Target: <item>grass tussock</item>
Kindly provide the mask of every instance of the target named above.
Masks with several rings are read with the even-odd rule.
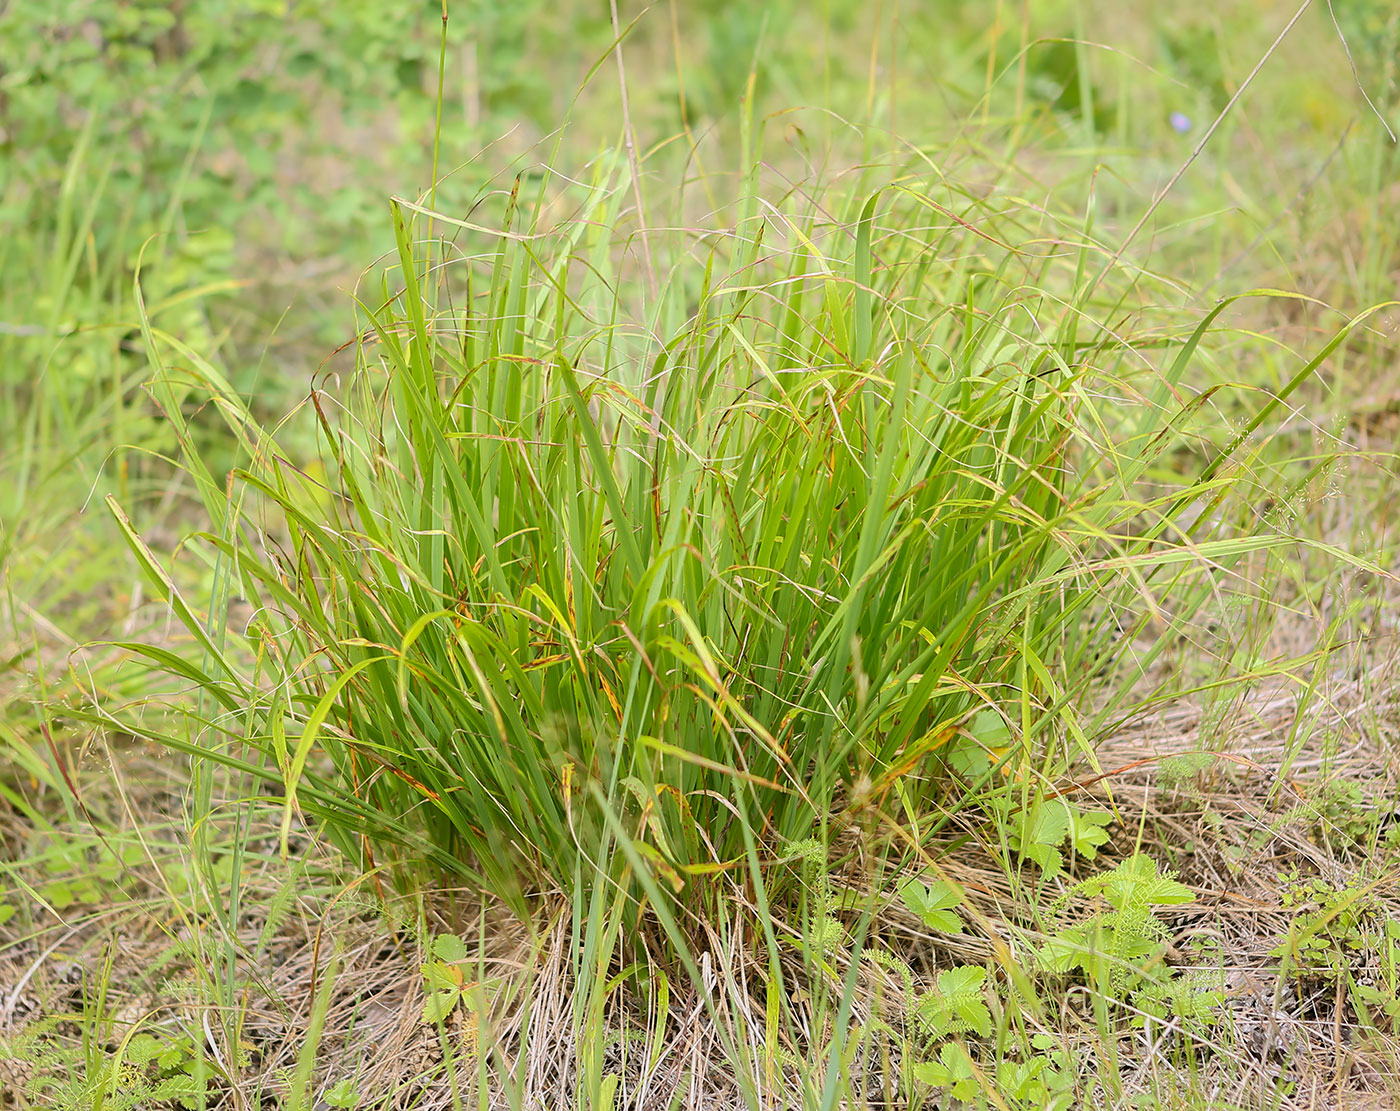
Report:
[[[1333,240],[1251,208],[1248,192],[1313,149],[1302,139],[1218,188],[1188,185],[1252,135],[1244,84],[1200,77],[1199,41],[1163,25],[1160,57],[1204,98],[1168,115],[1135,56],[1094,50],[1084,28],[1041,38],[1042,5],[1008,41],[1002,19],[958,64],[986,85],[942,148],[843,122],[850,76],[827,58],[827,112],[762,116],[802,48],[736,16],[707,22],[714,72],[681,93],[668,142],[638,145],[665,109],[625,95],[629,69],[667,44],[617,14],[588,79],[617,62],[623,131],[580,156],[571,130],[490,180],[499,151],[444,177],[436,171],[459,28],[442,29],[432,191],[391,201],[382,256],[355,287],[353,337],[297,382],[261,395],[216,306],[241,283],[198,277],[200,254],[180,223],[193,149],[158,229],[112,226],[90,133],[74,146],[60,191],[14,184],[6,202],[38,230],[0,255],[39,277],[1,290],[0,445],[0,753],[0,1107],[106,1108],[1033,1108],[1378,1106],[1395,1096],[1400,989],[1394,814],[1394,391],[1387,384],[1386,222],[1372,205],[1337,199]],[[1108,163],[1139,130],[1148,103],[1173,132],[1129,173]],[[894,123],[899,84],[870,62],[867,115]],[[1369,148],[1351,183],[1376,191],[1389,156]],[[742,89],[734,135],[701,118]],[[1253,256],[1285,242],[1319,247],[1295,265]],[[1395,23],[1349,7],[1334,22],[1346,32]],[[754,54],[745,78],[718,55],[740,41]],[[1351,129],[1294,198],[1311,196]]]
[[[311,393],[322,436],[321,482],[291,463],[227,394],[217,398],[252,454],[224,493],[193,459],[219,529],[196,538],[223,585],[254,608],[246,638],[173,599],[201,651],[177,661],[164,647],[143,652],[204,692],[197,746],[251,745],[287,792],[286,818],[306,806],[353,859],[373,863],[375,846],[402,839],[526,913],[531,892],[585,898],[599,878],[650,905],[664,931],[714,913],[713,891],[735,879],[780,900],[793,848],[900,805],[917,814],[959,782],[1011,778],[1038,799],[1075,750],[1093,747],[1078,710],[1088,674],[1112,675],[1143,621],[1187,623],[1215,577],[1281,537],[1216,535],[1198,527],[1204,503],[1218,502],[1240,435],[1197,473],[1145,493],[1144,480],[1189,412],[1177,389],[1208,324],[1144,352],[1097,322],[1132,298],[1093,239],[1048,250],[1030,238],[1040,214],[913,173],[767,202],[755,178],[731,225],[652,234],[633,246],[662,277],[653,295],[609,229],[630,189],[623,161],[603,159],[590,186],[543,187],[531,209],[510,193],[499,233],[472,222],[453,243],[420,237],[434,217],[414,204],[395,207],[400,250],[369,296],[356,372]],[[148,549],[127,530],[157,589],[171,588]],[[163,368],[160,390],[174,392],[177,372]],[[165,337],[146,329],[157,360]]]

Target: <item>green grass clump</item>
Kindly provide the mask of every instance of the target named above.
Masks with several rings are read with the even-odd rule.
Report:
[[[706,915],[712,893],[731,879],[777,901],[801,869],[773,867],[897,807],[916,815],[954,778],[1038,792],[1084,734],[1074,713],[1091,674],[1107,675],[1145,621],[1184,620],[1203,595],[1191,568],[1220,572],[1273,539],[1214,537],[1179,523],[1199,498],[1224,496],[1225,456],[1145,502],[1140,481],[1178,434],[1164,417],[1211,315],[1160,368],[1119,331],[1096,324],[1141,296],[1102,267],[1092,238],[994,188],[973,193],[909,170],[769,199],[755,170],[725,220],[620,239],[632,183],[623,159],[600,158],[588,185],[542,177],[535,204],[488,196],[467,222],[396,202],[397,260],[378,275],[353,375],[316,384],[310,397],[323,434],[323,480],[288,462],[225,389],[216,400],[242,434],[251,461],[224,484],[189,456],[217,527],[188,543],[255,612],[245,636],[185,604],[133,531],[130,540],[197,640],[197,656],[136,646],[153,662],[199,685],[218,712],[192,717],[200,737],[171,737],[138,720],[127,727],[281,782],[287,796],[284,836],[299,805],[354,859],[379,863],[388,845],[467,877],[526,913],[533,895],[562,890],[580,907],[601,878],[646,898],[670,932],[681,910]],[[160,353],[194,354],[148,329],[161,390],[193,387]],[[250,744],[258,758],[245,764],[228,743]],[[455,228],[460,242],[440,243],[432,228]]]
[[[0,859],[0,970],[14,964],[19,987],[0,1000],[0,1100],[356,1105],[678,1106],[984,1105],[1042,1107],[1196,1104],[1257,1076],[1262,1101],[1332,1084],[1343,1023],[1372,1061],[1394,1058],[1396,940],[1382,920],[1392,857],[1382,769],[1393,724],[1388,513],[1394,430],[1383,304],[1321,341],[1317,330],[1384,295],[1394,233],[1382,202],[1395,151],[1346,117],[1393,116],[1394,16],[1371,2],[1311,11],[1284,43],[1249,0],[1108,22],[1063,0],[1021,6],[694,3],[637,14],[487,3],[453,15],[437,0],[384,24],[373,5],[301,20],[268,71],[250,0],[216,16],[140,17],[137,48],[116,51],[115,7],[33,49],[0,108],[4,209],[24,232],[1,246],[0,360]],[[316,312],[317,289],[372,255],[363,213],[384,180],[421,180],[470,154],[426,199],[396,201],[377,238],[393,248],[360,287],[358,332],[311,378],[297,371],[300,342],[339,343],[351,326]],[[1304,1038],[1282,1055],[1253,1045],[1232,971],[1274,965]],[[255,368],[245,341],[290,287],[302,297]],[[400,997],[442,1060],[378,1022]],[[543,166],[528,121],[553,129],[577,78],[585,82]],[[146,760],[133,738],[160,742],[195,760]],[[1301,294],[1208,299],[1251,282]],[[784,131],[758,155],[757,118]],[[1249,923],[1221,908],[1247,888]],[[288,109],[310,97],[334,125]],[[525,165],[510,190],[476,189]]]

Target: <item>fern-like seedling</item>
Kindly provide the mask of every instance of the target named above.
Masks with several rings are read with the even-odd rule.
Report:
[[[845,939],[845,928],[834,913],[836,900],[827,868],[827,848],[817,839],[807,839],[790,844],[786,859],[801,861],[803,882],[811,897],[811,910],[803,941],[804,948],[819,960],[825,960],[838,950]]]
[[[1089,920],[1058,932],[1041,947],[1040,960],[1050,971],[1067,972],[1077,967],[1093,979],[1107,963],[1109,989],[1120,989],[1144,962],[1157,954],[1165,938],[1165,927],[1154,908],[1191,902],[1195,897],[1191,889],[1174,879],[1172,873],[1159,873],[1156,862],[1144,854],[1135,854],[1112,870],[1079,882],[1056,905],[1063,905],[1071,896],[1102,897],[1112,909],[1095,913]]]
[[[991,1016],[984,997],[987,971],[979,966],[956,966],[938,974],[935,988],[925,992],[917,990],[912,971],[906,962],[883,950],[871,949],[862,955],[866,961],[896,974],[901,982],[905,1014],[922,1035],[936,1039],[959,1034],[973,1033],[985,1037],[991,1033]]]

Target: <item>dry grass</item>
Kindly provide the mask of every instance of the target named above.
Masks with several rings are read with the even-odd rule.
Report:
[[[335,978],[317,1060],[318,1088],[353,1074],[361,1095],[386,1108],[446,1108],[480,1074],[496,1092],[487,1106],[568,1106],[591,1047],[582,1043],[565,908],[523,925],[461,892],[437,891],[419,906],[395,900],[378,905],[370,882],[343,883],[306,837],[292,866],[275,859],[275,808],[252,809],[265,828],[248,830],[242,913],[234,926],[172,900],[169,862],[195,867],[179,837],[182,778],[130,752],[117,757],[120,774],[82,776],[84,798],[107,796],[106,837],[144,842],[145,854],[95,906],[17,915],[0,928],[0,1035],[11,1040],[47,1020],[50,1047],[81,1038],[80,1016],[102,992],[105,1035],[112,1049],[133,1026],[203,1036],[211,1059],[239,1079],[221,1088],[212,1106],[247,1109],[284,1090],[311,1022],[313,999],[335,956]],[[1195,701],[1174,702],[1102,743],[1095,754],[1105,774],[1082,792],[1122,815],[1101,864],[1140,849],[1178,870],[1198,902],[1171,910],[1169,959],[1184,971],[1208,938],[1227,973],[1228,1013],[1217,1044],[1186,1071],[1169,1031],[1126,1033],[1110,1051],[1095,1023],[1090,994],[1072,986],[1043,1017],[1045,1031],[1074,1052],[1085,1077],[1115,1067],[1125,1095],[1150,1092],[1155,1106],[1383,1107],[1400,1094],[1400,1040],[1363,1024],[1337,978],[1304,974],[1280,979],[1278,952],[1304,906],[1287,907],[1288,875],[1364,885],[1371,914],[1400,921],[1396,741],[1400,734],[1393,637],[1387,631],[1360,647],[1303,703],[1295,683],[1266,686],[1239,700],[1214,730],[1221,757],[1193,775],[1170,775],[1169,754],[1196,750],[1204,709]],[[642,1109],[745,1107],[722,1033],[762,1057],[764,999],[744,945],[743,908],[735,908],[740,925],[710,946],[711,992],[722,1031],[692,991],[678,987],[662,1039],[641,1052],[657,1017],[634,992],[608,993],[603,1067],[622,1078],[617,1106]],[[967,890],[972,926],[960,937],[931,936],[895,901],[880,912],[872,935],[924,975],[957,962],[997,962],[1007,952],[1029,964],[1038,912],[985,844],[989,831],[967,814],[950,834],[967,836],[938,861]],[[480,1010],[457,1009],[442,1031],[422,1023],[424,940],[451,931],[469,940],[471,976],[483,982]],[[785,1001],[807,1040],[788,1041],[767,1107],[801,1106],[802,1067],[824,1048],[810,982],[805,995]],[[0,806],[0,835],[18,880],[39,886],[55,877],[27,856],[37,832],[13,807]],[[878,1107],[894,1083],[875,1040],[850,1065],[853,1089]],[[868,969],[857,1004],[858,1024],[898,996],[893,984]],[[0,1080],[10,1107],[25,1105],[17,1089],[39,1061],[0,1061]],[[1354,952],[1349,973],[1361,983],[1382,974],[1375,951]],[[58,815],[63,806],[51,789],[27,796],[38,812]],[[1362,795],[1338,798],[1337,784],[1359,784]],[[1299,712],[1308,716],[1304,740],[1293,735]]]

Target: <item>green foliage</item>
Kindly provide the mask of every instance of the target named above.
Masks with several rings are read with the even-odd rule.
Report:
[[[1069,1055],[1054,1046],[1053,1040],[1042,1034],[998,1040],[997,1045],[950,1040],[969,1034],[983,1040],[993,1036],[994,1024],[986,993],[992,989],[986,969],[976,966],[956,966],[938,973],[934,987],[921,992],[908,965],[894,955],[873,948],[862,955],[867,962],[896,973],[901,983],[904,1028],[893,1032],[903,1051],[901,1065],[918,1084],[944,1089],[959,1100],[974,1101],[990,1080],[1000,1096],[1026,1108],[1065,1108],[1074,1098],[1074,1078]],[[875,1027],[890,1031],[890,1026],[875,1018]],[[1005,1013],[1008,1001],[1000,1000],[997,1011]]]
[[[361,1095],[355,1082],[349,1078],[344,1078],[326,1089],[322,1094],[320,1098],[322,1102],[332,1108],[353,1109],[359,1107],[361,1102]]]
[[[1005,1059],[998,1063],[995,1074],[997,1092],[1027,1108],[1040,1108],[1051,1111],[1068,1107],[1074,1095],[1071,1075],[1059,1060],[1064,1054],[1049,1055],[1037,1053],[1019,1060]]]
[[[917,1001],[914,1016],[933,1038],[940,1038],[954,1034],[973,1033],[985,1038],[991,1031],[991,1016],[984,999],[987,974],[984,968],[976,966],[958,966],[939,973],[936,979],[936,987]]]
[[[105,840],[74,836],[72,832],[50,829],[30,836],[25,847],[24,857],[32,866],[27,878],[33,892],[44,903],[61,912],[70,912],[79,907],[92,907],[119,897],[126,888],[130,868],[145,861],[146,853],[141,844],[116,837]],[[0,862],[0,874],[12,867],[8,862]],[[0,902],[0,921],[7,916]]]
[[[947,933],[959,933],[962,929],[961,919],[953,910],[963,902],[963,892],[954,884],[940,880],[928,884],[913,878],[901,884],[898,893],[902,902],[930,928]]]
[[[1334,0],[1329,10],[1358,68],[1360,79],[1371,98],[1382,106],[1394,107],[1396,100],[1396,48],[1400,41],[1400,12],[1387,0]],[[1391,126],[1396,123],[1392,113]]]
[[[916,985],[912,970],[899,958],[881,949],[867,949],[863,955],[864,961],[895,973],[899,979],[902,991],[900,1005],[905,1027],[901,1033],[906,1040],[920,1046],[964,1033],[986,1038],[992,1031],[992,1017],[986,1002],[988,972],[981,966],[957,965],[938,973],[934,986],[922,991]]]
[[[222,0],[196,4],[86,0],[6,6],[0,96],[4,224],[23,231],[0,249],[0,559],[7,606],[107,632],[91,599],[126,606],[136,563],[191,637],[125,646],[153,668],[83,677],[103,701],[89,718],[215,761],[284,791],[284,843],[299,810],[320,821],[351,860],[458,871],[527,911],[541,891],[572,896],[585,963],[608,972],[606,900],[629,898],[626,942],[727,920],[738,888],[745,907],[801,898],[803,955],[825,976],[852,941],[826,860],[833,833],[897,795],[912,828],[975,801],[1045,886],[1105,845],[1111,816],[1025,790],[1062,772],[1080,705],[1114,705],[1120,644],[1142,678],[1191,622],[1193,566],[1217,590],[1277,527],[1234,490],[1300,379],[1283,363],[1154,310],[1181,303],[1182,289],[1136,252],[1112,254],[1136,179],[1118,159],[1182,95],[1203,119],[1235,90],[1236,15],[1158,20],[1165,92],[1136,60],[1087,45],[1061,2],[1034,5],[1036,26],[985,25],[975,5],[908,4],[887,28],[858,3],[682,4],[676,72],[654,62],[669,29],[655,14],[627,42],[647,180],[664,180],[676,112],[683,83],[692,122],[720,137],[745,100],[743,188],[706,176],[708,220],[679,192],[674,214],[650,196],[657,234],[635,235],[631,172],[617,153],[527,171],[492,195],[475,190],[563,113],[569,59],[599,56],[613,32],[598,10],[499,0],[455,6],[448,31],[446,166],[521,120],[527,140],[485,155],[440,186],[442,221],[400,205],[396,263],[366,282],[355,373],[316,384],[321,459],[246,408],[221,372],[232,277],[268,246],[358,266],[383,193],[426,182],[439,5]],[[897,957],[863,954],[902,979],[907,1058],[919,1079],[958,1099],[1032,1107],[1071,1106],[1077,1062],[1062,1045],[1015,1029],[1015,995],[978,966],[946,968],[923,986]],[[1216,969],[1178,973],[1160,964],[1161,908],[1190,894],[1137,857],[1070,891],[1104,904],[1044,946],[1051,974],[1080,973],[1148,1028],[1211,1036],[1222,994]],[[1297,974],[1344,981],[1363,1020],[1385,1029],[1397,1016],[1397,931],[1359,894],[1321,888],[1289,894],[1295,925],[1278,954]],[[139,1033],[120,1062],[55,1050],[46,1030],[21,1050],[46,1066],[43,1104],[133,1106],[206,1097],[190,1039]],[[782,106],[817,97],[832,119],[900,119],[918,157],[886,174],[871,138],[842,187],[781,179],[812,154],[796,122],[766,184],[752,142],[765,96]],[[1229,212],[1198,175],[1163,201],[1164,253],[1221,267],[1201,236],[1228,243],[1242,220],[1275,250],[1312,205],[1293,204],[1273,237],[1273,193],[1304,145],[1263,159],[1267,206],[1221,161]],[[1000,180],[986,153],[1047,122],[1113,170],[1028,203],[1014,154]],[[46,833],[34,892],[60,912],[116,899],[136,854],[108,857]],[[52,526],[97,493],[132,511],[194,489],[210,519],[171,572],[168,542],[137,513],[117,517],[127,556],[88,522],[67,536]],[[1381,111],[1392,115],[1396,14],[1377,0],[1336,1],[1334,10]],[[942,146],[936,173],[917,163],[941,133],[918,118],[968,104],[1011,121],[979,137],[969,186]],[[472,1007],[460,938],[440,935],[423,966],[424,1022],[438,1024]],[[210,915],[242,880],[237,854],[211,853],[201,874],[179,861],[162,866],[169,893],[184,910]],[[1377,832],[1352,784],[1316,795],[1322,834],[1358,847]],[[930,931],[959,933],[961,890],[916,878],[896,893]],[[1272,400],[1247,414],[1194,360],[1217,353]],[[196,974],[167,982],[162,998],[216,1015],[228,1002]],[[615,91],[603,91],[580,149],[616,140]],[[71,691],[44,691],[38,664],[16,706],[72,707]],[[156,960],[214,963],[217,949],[203,937]],[[1213,679],[1211,651],[1177,659],[1178,678]],[[1194,778],[1211,756],[1163,761],[1162,780]],[[1246,431],[1190,425],[1207,399]],[[331,1107],[362,1101],[349,1078],[321,1094]],[[142,264],[140,320],[129,297],[138,250],[156,232]],[[167,716],[154,703],[172,685],[197,687],[203,706],[182,692]],[[309,1103],[314,1037],[293,1076]],[[1384,289],[1389,241],[1378,236],[1369,261]],[[0,927],[28,900],[0,886]],[[228,621],[226,595],[247,599],[253,620]],[[1378,954],[1375,982],[1354,982],[1364,954]],[[176,454],[189,475],[172,485],[163,457]],[[917,98],[878,76],[898,68]],[[1250,672],[1233,644],[1222,668]]]
[[[598,218],[521,241],[509,236],[461,282],[488,282],[489,298],[468,317],[456,317],[441,274],[424,288],[409,224],[400,226],[401,260],[368,324],[378,341],[341,397],[317,396],[337,497],[315,501],[305,477],[263,453],[237,476],[255,513],[274,512],[290,530],[295,562],[280,567],[251,550],[237,551],[238,589],[266,615],[254,633],[277,638],[289,671],[262,694],[226,652],[188,668],[219,701],[253,699],[250,739],[297,803],[329,819],[332,835],[358,856],[362,833],[400,842],[422,829],[436,862],[473,875],[520,906],[521,880],[576,890],[579,847],[632,828],[634,848],[662,890],[676,895],[744,856],[745,828],[759,813],[793,841],[810,836],[848,782],[881,779],[934,743],[932,727],[964,712],[968,676],[986,682],[1015,665],[998,639],[973,633],[1035,613],[1028,627],[1048,655],[1073,611],[1091,599],[1063,588],[1073,533],[1092,517],[1084,505],[1062,518],[1060,452],[1086,453],[1062,397],[1021,368],[1054,361],[1041,336],[906,320],[900,306],[968,267],[941,274],[906,243],[914,213],[904,192],[871,196],[853,236],[789,213],[807,228],[790,253],[760,261],[742,232],[706,262],[698,311],[683,314],[685,257],[659,311],[670,326],[660,347],[640,346],[620,321],[632,306],[601,275],[612,247],[598,232],[622,193],[619,162],[605,158],[593,186],[564,193]],[[226,534],[195,542],[233,557]],[[1091,620],[1068,641],[1081,646],[1098,626]],[[976,264],[1005,269],[1017,256]],[[968,482],[969,466],[993,480]]]
[[[1065,862],[1060,848],[1066,845],[1075,856],[1093,861],[1099,848],[1108,842],[1109,836],[1106,827],[1115,820],[1111,812],[1082,811],[1064,798],[1039,799],[1025,810],[1019,809],[1006,821],[1007,839],[1011,848],[1038,865],[1047,880],[1056,878]]]
[[[982,1088],[982,1081],[971,1057],[965,1048],[955,1043],[949,1042],[940,1046],[937,1060],[916,1063],[913,1067],[914,1075],[921,1083],[935,1087],[946,1088],[955,1099],[972,1101]]]
[[[970,781],[980,781],[1000,765],[1012,743],[1011,731],[997,710],[986,709],[978,712],[973,718],[967,729],[956,734],[946,748],[945,759],[950,770]]]
[[[1073,896],[1101,897],[1110,909],[1094,911],[1087,920],[1059,930],[1041,947],[1040,960],[1049,971],[1062,972],[1079,969],[1102,989],[1114,994],[1143,977],[1146,965],[1159,955],[1164,939],[1164,926],[1155,908],[1194,901],[1194,893],[1167,873],[1159,874],[1156,862],[1144,854],[1136,854],[1109,870],[1075,884],[1061,901],[1061,905]]]
[[[1391,1035],[1400,1029],[1400,921],[1393,917],[1372,886],[1355,878],[1339,885],[1319,877],[1301,879],[1296,870],[1281,876],[1283,908],[1293,913],[1287,933],[1271,954],[1280,960],[1280,976],[1306,982],[1339,984],[1364,1024]]]
[[[378,205],[367,184],[378,177],[386,119],[394,153],[420,167],[436,109],[440,0],[387,5],[361,0],[318,5],[291,0],[220,0],[187,5],[86,0],[80,3],[12,5],[6,12],[6,41],[16,49],[6,58],[5,89],[0,108],[3,148],[31,159],[43,152],[61,167],[87,120],[96,120],[95,142],[112,156],[113,187],[122,203],[148,192],[147,210],[137,220],[156,220],[169,194],[155,183],[179,181],[193,140],[202,149],[201,169],[182,183],[187,218],[198,228],[212,222],[235,227],[243,212],[287,206],[319,211],[315,227],[324,234],[358,221]],[[544,6],[537,0],[462,6],[447,25],[453,61],[470,51],[477,114],[508,105],[512,113],[531,106],[543,122],[563,106],[522,75],[526,31]],[[310,167],[318,156],[355,157],[350,135],[375,127],[358,160],[359,173],[332,189],[309,177],[289,179],[284,169],[289,160]]]
[[[1373,962],[1373,968],[1351,979],[1350,997],[1364,1020],[1379,1029],[1393,1034],[1400,1033],[1400,919],[1387,916],[1368,931],[1368,952]]]
[[[59,1111],[88,1111],[99,1106],[105,1111],[139,1111],[144,1108],[179,1108],[188,1111],[208,1105],[214,1094],[209,1089],[210,1070],[199,1057],[191,1036],[139,1033],[124,1040],[117,1051],[95,1054],[55,1036],[58,1019],[45,1019],[10,1037],[0,1037],[0,1061],[22,1062],[29,1075],[23,1093],[33,1106]]]
[[[462,966],[468,955],[465,943],[457,935],[445,934],[434,937],[431,947],[431,959],[421,967],[424,979],[425,998],[422,1021],[430,1025],[441,1024],[460,1004],[470,1008],[475,984],[466,980]]]
[[[802,888],[805,895],[805,921],[802,933],[803,952],[814,962],[827,962],[846,939],[846,928],[835,915],[836,901],[828,865],[827,847],[817,838],[809,838],[789,845],[784,859],[798,862]]]
[[[998,1098],[992,1105],[1024,1108],[1028,1111],[1060,1111],[1073,1105],[1076,1093],[1068,1054],[1050,1049],[1052,1039],[1038,1034],[1035,1040],[1042,1043],[1045,1050],[980,1062],[969,1047],[955,1042],[943,1042],[934,1059],[914,1064],[911,1072],[920,1084],[943,1089],[956,1099],[980,1105],[990,1087]]]
[[[1216,765],[1218,758],[1213,752],[1183,752],[1163,758],[1157,764],[1156,778],[1159,785],[1168,790],[1188,787]]]
[[[1132,1002],[1137,1012],[1132,1021],[1133,1025],[1157,1031],[1164,1030],[1179,1032],[1195,1039],[1197,1045],[1209,1045],[1213,1032],[1221,1024],[1227,993],[1222,969],[1217,966],[1193,968],[1185,972],[1163,971],[1143,981],[1133,992]]]
[[[1339,777],[1329,777],[1318,784],[1314,794],[1307,804],[1299,808],[1299,816],[1316,823],[1318,835],[1340,848],[1366,849],[1372,845],[1378,836],[1381,817],[1388,802],[1385,796],[1372,793],[1355,780]],[[1398,835],[1393,825],[1384,834],[1393,840]]]
[[[1301,881],[1294,871],[1283,877],[1282,907],[1293,913],[1287,937],[1272,953],[1282,960],[1283,973],[1330,980],[1345,979],[1359,955],[1370,947],[1372,934],[1383,934],[1382,908],[1369,887],[1357,879],[1338,885],[1319,878]]]
[[[1050,40],[1033,45],[1027,54],[1027,86],[1030,93],[1048,108],[1084,125],[1092,132],[1111,132],[1116,126],[1117,107],[1095,82],[1089,67],[1086,44],[1064,40]]]
[[[259,616],[242,639],[230,628],[218,644],[118,509],[117,519],[143,569],[201,647],[198,660],[133,648],[240,714],[235,732],[202,725],[198,745],[122,718],[135,733],[244,767],[284,787],[284,835],[298,807],[317,817],[353,860],[381,851],[467,875],[524,912],[539,889],[582,895],[605,874],[668,916],[671,900],[711,899],[735,873],[816,837],[830,815],[920,769],[958,723],[986,759],[1044,760],[975,694],[1125,650],[1119,622],[1136,613],[1155,565],[1170,566],[1179,609],[1186,564],[1214,576],[1271,538],[1168,540],[1168,523],[1212,490],[1225,451],[1132,541],[1106,539],[1142,512],[1131,491],[1162,448],[1155,431],[1215,309],[1162,372],[1128,386],[1128,348],[1116,332],[1086,339],[1093,299],[1066,314],[1050,299],[1042,322],[1020,302],[1026,288],[1068,291],[1084,263],[1006,246],[988,231],[1026,235],[976,196],[909,178],[832,193],[824,208],[850,214],[834,223],[791,199],[762,204],[758,183],[740,195],[737,223],[711,228],[709,253],[696,259],[687,236],[649,240],[665,284],[652,296],[619,276],[616,213],[631,184],[625,159],[609,153],[582,179],[541,183],[535,199],[505,198],[495,234],[482,208],[469,229],[493,243],[488,252],[438,261],[424,237],[457,221],[405,203],[395,209],[399,253],[367,305],[357,370],[340,389],[315,393],[326,483],[289,464],[225,385],[216,388],[221,414],[250,449],[230,501],[169,403],[165,406],[214,527],[186,547],[227,572]],[[1109,819],[1047,798],[1019,817],[1010,842],[1052,878],[1069,850],[1092,859]],[[1068,689],[1029,724],[1035,737],[1076,731]],[[193,354],[150,328],[158,399],[176,388],[160,350]],[[1111,389],[1137,389],[1144,401],[1131,420],[1093,407]],[[929,189],[966,213],[951,231],[924,222]],[[793,230],[783,249],[761,248],[774,212]],[[904,778],[906,804],[917,809],[938,780]],[[1256,422],[1312,373],[1316,359],[1267,401]],[[815,919],[821,951],[836,943],[828,913]],[[907,307],[953,301],[958,310],[926,318]],[[772,897],[781,898],[790,870],[768,871]],[[228,744],[252,745],[260,765],[230,756]],[[562,205],[588,218],[546,221]]]

